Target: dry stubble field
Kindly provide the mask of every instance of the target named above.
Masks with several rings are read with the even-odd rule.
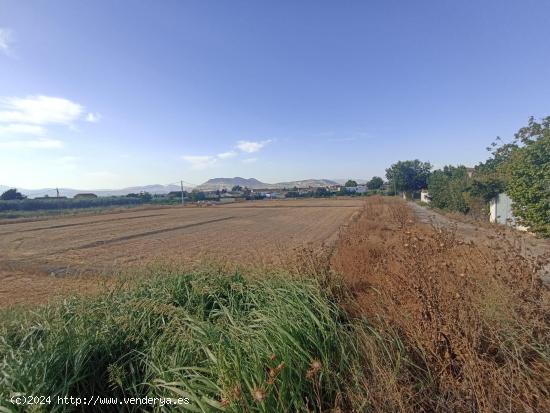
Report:
[[[183,263],[209,259],[244,265],[275,263],[293,249],[305,244],[319,245],[334,241],[341,225],[346,223],[354,213],[359,211],[364,201],[351,199],[324,200],[323,199],[300,200],[258,201],[207,207],[167,207],[155,209],[143,209],[97,215],[75,216],[17,223],[5,221],[0,226],[0,306],[8,306],[18,303],[42,303],[56,293],[94,288],[99,284],[93,275],[106,274],[159,260]]]

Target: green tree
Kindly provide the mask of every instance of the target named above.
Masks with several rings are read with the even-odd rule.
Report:
[[[231,190],[234,192],[239,192],[243,190],[243,189],[240,185],[237,185],[233,186]]]
[[[150,193],[146,192],[140,192],[139,196],[142,200],[146,202],[150,202],[152,199],[152,195]]]
[[[391,165],[390,168],[386,169],[386,177],[392,190],[401,191],[417,191],[427,187],[427,182],[432,166],[429,162],[423,162],[417,159],[413,160],[401,161]]]
[[[383,187],[384,182],[382,178],[377,176],[375,176],[369,181],[368,181],[366,185],[368,189],[373,190],[379,189]]]
[[[506,178],[506,191],[512,200],[514,215],[520,224],[528,226],[533,231],[550,237],[550,116],[543,119],[541,123],[535,122],[533,118],[529,119],[528,126],[520,129],[515,138],[520,146],[516,148],[502,168],[503,174]]]
[[[347,187],[357,187],[358,185],[356,181],[350,179],[350,180],[347,181],[344,186]]]
[[[17,189],[13,188],[6,191],[0,195],[0,200],[21,200],[26,198],[25,196],[20,193]]]
[[[495,141],[486,149],[491,152],[491,157],[484,162],[479,164],[475,168],[471,182],[470,195],[477,197],[486,202],[488,202],[498,194],[505,191],[506,184],[508,180],[506,166],[510,160],[512,155],[518,148],[517,139],[511,143],[503,144],[501,138],[497,137]]]
[[[491,152],[491,156],[487,161],[476,166],[470,192],[473,196],[478,196],[488,201],[498,193],[505,192],[509,195],[513,202],[512,209],[518,223],[527,226],[533,231],[546,236],[550,236],[550,116],[542,119],[540,123],[535,121],[533,117],[529,118],[528,125],[522,128],[516,133],[512,142],[504,144],[499,137],[487,149]]]
[[[466,166],[446,166],[442,169],[432,172],[428,180],[428,188],[431,199],[431,205],[440,208],[465,213],[469,211],[469,206],[465,196],[469,189],[470,180]]]

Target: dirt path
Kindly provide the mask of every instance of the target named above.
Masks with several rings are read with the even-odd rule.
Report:
[[[528,257],[541,258],[550,253],[550,240],[537,238],[532,235],[501,226],[460,221],[452,218],[428,208],[419,205],[413,202],[407,203],[413,211],[415,215],[421,222],[438,227],[455,228],[458,235],[467,241],[471,241],[480,242],[486,245],[492,246],[498,243],[496,233],[503,232],[514,239],[514,241],[519,248],[523,256]],[[548,263],[541,268],[539,274],[544,284],[550,287],[550,263]]]

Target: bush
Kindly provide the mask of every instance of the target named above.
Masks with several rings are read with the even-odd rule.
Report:
[[[44,308],[37,312],[11,311],[3,314],[0,330],[0,396],[5,399],[15,392],[33,395],[69,396],[86,395],[117,397],[189,397],[193,411],[209,411],[223,409],[233,412],[318,411],[341,405],[344,409],[346,386],[358,364],[358,352],[352,326],[315,280],[274,276],[260,280],[248,280],[237,274],[232,276],[194,273],[154,277],[128,291],[120,291],[94,298],[73,298]],[[44,410],[71,411],[71,406],[52,406]]]
[[[372,408],[358,411],[397,413],[422,412],[550,412],[548,379],[550,375],[550,320],[548,316],[549,290],[543,286],[536,272],[549,262],[542,256],[533,260],[525,250],[525,240],[508,231],[488,232],[497,236],[489,245],[484,235],[466,242],[454,226],[432,226],[423,224],[403,201],[393,198],[370,197],[366,202],[364,213],[350,224],[337,241],[332,258],[335,266],[354,293],[362,314],[371,322],[371,330],[364,341],[367,397]]]

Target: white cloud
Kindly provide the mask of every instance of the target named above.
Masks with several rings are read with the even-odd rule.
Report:
[[[0,97],[0,139],[0,147],[16,149],[47,149],[63,147],[63,141],[47,137],[49,125],[60,125],[65,126],[72,130],[77,130],[76,121],[86,120],[90,122],[98,122],[102,116],[98,113],[89,113],[85,117],[84,106],[63,98],[37,95],[22,98],[16,97]],[[41,138],[35,139],[30,139],[31,136]],[[0,37],[0,48],[2,39]]]
[[[190,155],[182,156],[182,159],[190,164],[191,169],[198,170],[204,170],[216,166],[221,161],[236,157],[240,154],[235,150],[231,150],[229,151],[220,153],[216,155],[210,155],[194,156]],[[236,148],[245,153],[252,153],[257,152],[266,145],[272,141],[270,140],[265,140],[263,141],[238,141]],[[241,161],[244,163],[251,163],[256,162],[257,158],[248,158]]]
[[[0,136],[26,135],[44,135],[46,131],[42,126],[23,124],[8,124],[4,126],[0,124]]]
[[[17,123],[43,125],[52,124],[63,124],[68,125],[77,120],[83,115],[84,107],[79,104],[63,98],[39,95],[22,98],[13,97],[0,99],[0,122],[7,123]]]
[[[26,140],[6,140],[4,141],[0,140],[0,148],[11,149],[58,149],[63,147],[63,142],[59,140],[47,138],[38,138],[40,139]]]
[[[221,153],[216,156],[220,159],[227,159],[232,158],[238,155],[237,152],[233,151],[229,151],[227,152]]]
[[[198,170],[202,170],[207,169],[214,166],[218,164],[218,161],[222,161],[228,159],[238,156],[238,152],[232,150],[226,152],[220,153],[216,155],[206,155],[196,156],[190,155],[182,156],[182,159],[189,163],[192,169]]]
[[[0,28],[0,52],[4,52],[3,53],[8,56],[11,56],[12,49],[11,46],[13,42],[13,40],[12,31],[6,28]]]
[[[270,138],[269,140],[259,141],[249,141],[241,140],[237,142],[237,148],[243,152],[248,153],[253,153],[258,151],[268,144],[273,141]]]
[[[198,170],[202,170],[207,169],[213,166],[217,163],[217,158],[213,156],[192,156],[188,155],[181,158],[191,165],[191,169]]]
[[[96,112],[97,113],[88,113],[86,117],[86,121],[91,123],[95,123],[100,121],[102,117],[102,115],[101,114]]]

